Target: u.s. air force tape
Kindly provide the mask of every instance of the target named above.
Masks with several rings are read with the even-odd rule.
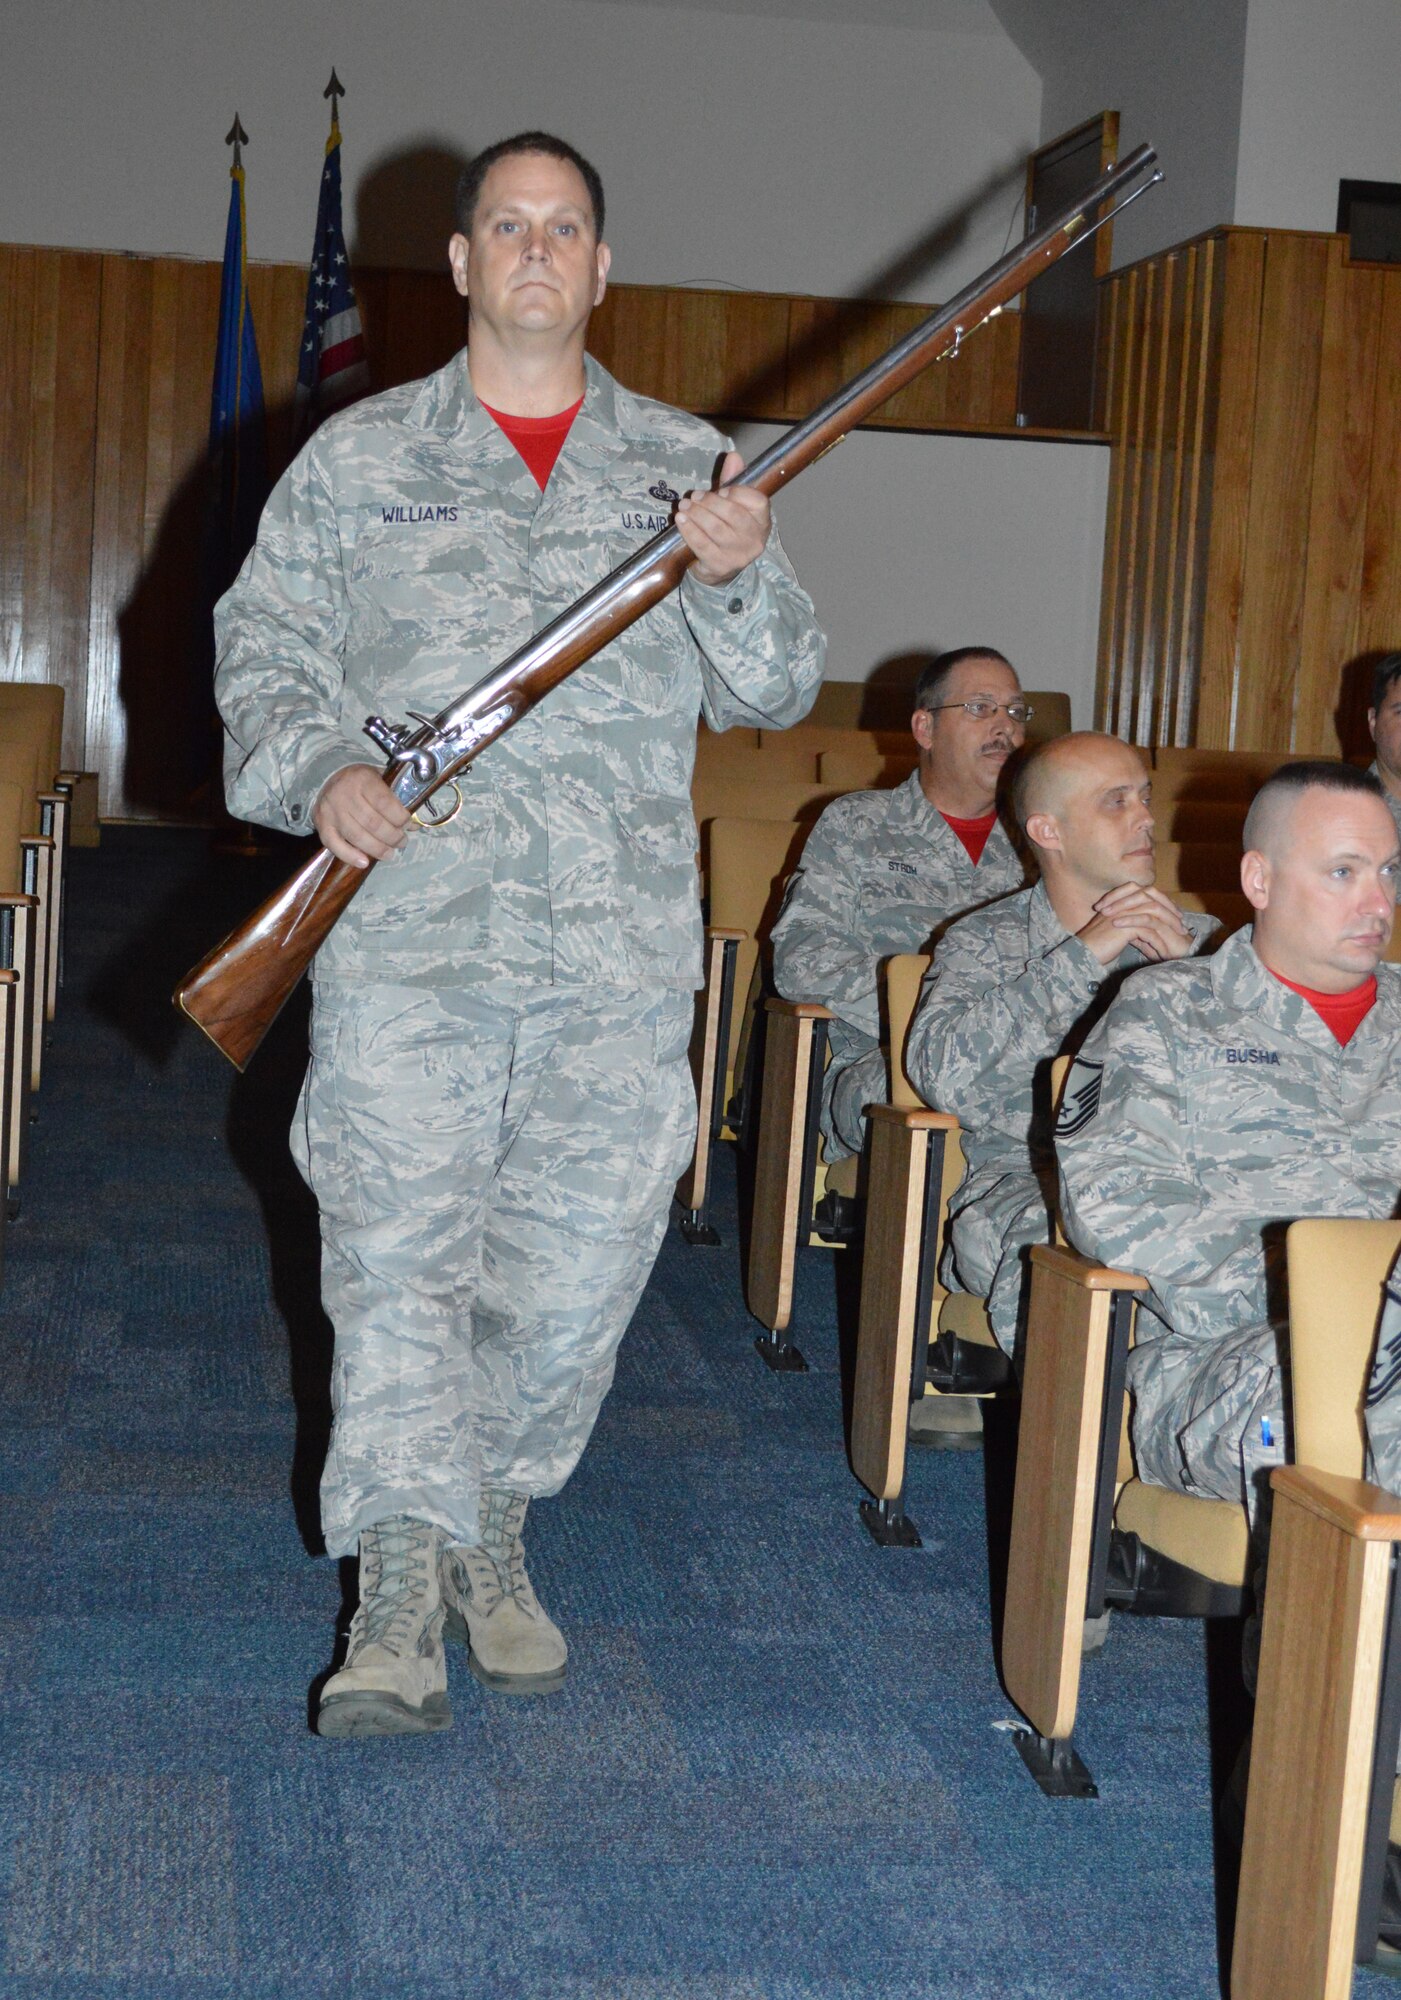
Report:
[[[1073,1063],[1065,1082],[1055,1127],[1056,1137],[1073,1135],[1089,1124],[1096,1115],[1099,1105],[1104,1067],[1103,1063],[1090,1062],[1077,1057]]]

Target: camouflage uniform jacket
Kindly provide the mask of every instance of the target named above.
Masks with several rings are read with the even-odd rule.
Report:
[[[878,1049],[881,1031],[878,967],[885,957],[930,949],[932,937],[957,914],[1021,887],[1027,873],[1000,823],[992,830],[976,868],[959,838],[924,796],[917,771],[894,790],[857,792],[835,800],[821,815],[807,841],[772,934],[774,978],[778,992],[788,999],[823,1004],[834,1013],[829,1041],[834,1071]]]
[[[1063,925],[1040,884],[960,919],[944,934],[924,984],[906,1045],[905,1071],[928,1104],[960,1118],[966,1173],[950,1205],[951,1227],[943,1277],[960,1288],[988,1297],[1015,1221],[1033,1211],[1020,1241],[1049,1240],[1049,1219],[1055,1200],[1055,1158],[1050,1129],[1050,1059],[1076,1050],[1131,972],[1148,962],[1131,944],[1108,969]],[[1215,918],[1184,912],[1197,951],[1220,929]]]
[[[306,833],[319,788],[342,766],[377,761],[360,732],[366,715],[432,714],[470,687],[667,524],[678,492],[708,486],[725,439],[698,419],[627,392],[590,358],[585,397],[543,494],[513,445],[473,394],[463,352],[437,374],[362,402],[324,425],[275,488],[244,571],[217,610],[217,694],[227,730],[226,781],[231,811],[264,824]],[[318,977],[386,979],[429,986],[508,977],[548,984],[688,989],[700,982],[700,931],[690,782],[698,711],[712,727],[791,724],[808,710],[820,682],[825,643],[775,537],[762,557],[729,585],[711,588],[690,573],[680,588],[561,685],[469,769],[459,816],[439,834],[414,831],[403,852],[376,867],[317,958]]]
[[[1271,976],[1255,954],[1248,928],[1229,938],[1212,958],[1153,967],[1130,981],[1086,1040],[1067,1081],[1056,1137],[1065,1228],[1078,1248],[1110,1265],[1143,1273],[1153,1286],[1145,1302],[1179,1344],[1201,1348],[1254,1326],[1286,1327],[1282,1231],[1301,1215],[1387,1217],[1395,1211],[1401,1184],[1401,971],[1379,965],[1377,1002],[1344,1048],[1304,998]]]

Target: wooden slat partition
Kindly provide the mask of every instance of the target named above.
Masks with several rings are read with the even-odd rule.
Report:
[[[166,819],[204,816],[210,742],[208,627],[201,614],[205,458],[220,279],[219,263],[0,244],[0,458],[11,478],[11,502],[0,517],[0,678],[58,680],[67,690],[64,765],[101,772],[101,810],[106,816]],[[635,389],[708,415],[792,421],[925,316],[930,307],[627,285],[612,287],[591,328],[597,356]],[[969,339],[957,359],[929,370],[875,419],[883,427],[1014,432],[1020,315],[1007,312]],[[462,345],[465,309],[444,275],[368,269],[356,277],[375,386],[409,381],[441,365]],[[305,297],[304,266],[250,265],[250,291],[267,401],[270,468],[275,475],[289,460],[292,394]]]
[[[1104,725],[1145,746],[1179,745],[1332,755],[1365,748],[1366,659],[1401,642],[1401,271],[1349,262],[1341,235],[1225,228],[1113,275],[1104,286],[1100,353],[1102,420],[1114,439],[1101,606],[1099,714]]]

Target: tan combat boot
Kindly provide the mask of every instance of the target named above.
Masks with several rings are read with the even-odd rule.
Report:
[[[538,1602],[526,1573],[521,1535],[529,1496],[484,1488],[480,1508],[481,1543],[477,1546],[451,1545],[443,1552],[442,1591],[446,1609],[445,1632],[468,1646],[469,1665],[477,1679],[492,1690],[510,1694],[544,1693],[558,1688],[565,1678],[567,1647],[561,1633]]]
[[[444,1611],[438,1576],[444,1531],[408,1517],[394,1516],[362,1532],[359,1538],[359,1603],[353,1619],[345,1665],[327,1682],[321,1697],[317,1724],[319,1735],[336,1738],[417,1733],[448,1728],[452,1719],[446,1691],[446,1666],[442,1638]]]
[[[982,1398],[970,1395],[939,1394],[922,1396],[911,1405],[908,1436],[910,1445],[939,1450],[975,1450],[981,1448],[983,1436]]]

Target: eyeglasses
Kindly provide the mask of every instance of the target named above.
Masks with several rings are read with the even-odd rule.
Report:
[[[940,712],[947,709],[960,709],[979,721],[990,719],[1003,709],[1012,723],[1020,726],[1028,723],[1036,711],[1032,705],[1023,701],[999,702],[986,698],[977,698],[961,702],[941,704],[925,712]]]

